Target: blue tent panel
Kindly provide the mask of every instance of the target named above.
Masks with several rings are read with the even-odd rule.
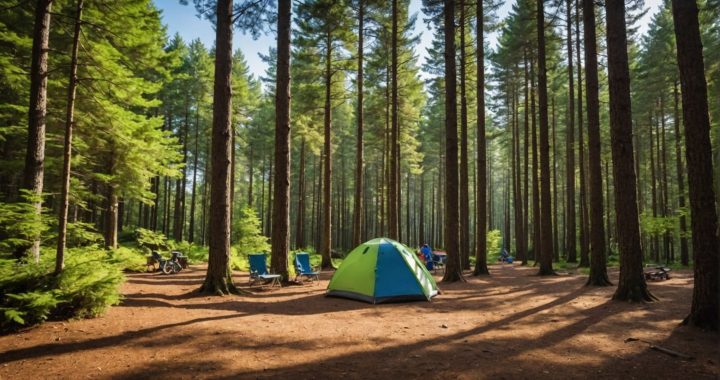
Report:
[[[406,296],[411,299],[415,295],[425,298],[423,291],[413,273],[408,269],[407,264],[401,255],[396,252],[396,248],[391,243],[384,243],[379,246],[376,270],[375,298],[379,301],[385,298],[392,298],[400,296]]]

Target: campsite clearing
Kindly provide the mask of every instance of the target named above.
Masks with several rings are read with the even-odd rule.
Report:
[[[252,296],[200,297],[191,294],[203,280],[206,268],[197,266],[172,277],[153,273],[131,274],[123,288],[124,302],[97,319],[46,323],[34,328],[0,337],[0,379],[67,378],[133,378],[156,377],[189,378],[463,378],[645,378],[649,372],[658,378],[715,378],[719,377],[717,335],[677,326],[689,309],[692,290],[692,274],[688,271],[673,272],[672,280],[648,284],[661,301],[649,304],[633,304],[609,301],[615,287],[585,288],[585,275],[537,277],[535,268],[491,265],[492,277],[468,277],[468,283],[439,284],[443,293],[429,301],[377,305],[323,296],[331,273],[323,273],[319,284],[254,291]],[[670,356],[641,341],[624,342],[631,336],[695,358],[687,360]],[[236,283],[247,284],[247,273],[236,273]],[[611,270],[611,280],[617,281],[617,271]]]

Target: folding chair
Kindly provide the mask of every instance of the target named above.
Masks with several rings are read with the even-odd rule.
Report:
[[[313,270],[310,264],[310,258],[308,253],[304,252],[298,252],[295,256],[294,264],[296,273],[296,277],[295,280],[298,281],[298,279],[306,278],[311,280],[319,281],[319,272]]]
[[[281,287],[281,281],[280,283],[281,276],[278,274],[270,274],[267,269],[266,258],[267,256],[264,252],[259,254],[249,254],[250,273],[249,284],[251,286],[258,281],[263,281],[263,285],[270,284],[271,287],[276,286]]]

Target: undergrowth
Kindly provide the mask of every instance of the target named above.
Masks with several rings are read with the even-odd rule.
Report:
[[[54,261],[54,254],[43,254],[39,264],[19,262],[12,259],[0,258],[0,330],[6,331],[36,324],[49,319],[60,319],[93,317],[102,313],[110,306],[118,304],[121,300],[120,286],[124,280],[123,270],[126,262],[119,260],[107,251],[95,247],[71,248],[67,253],[64,272],[57,276],[53,275]]]

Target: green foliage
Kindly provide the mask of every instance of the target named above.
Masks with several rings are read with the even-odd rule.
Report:
[[[120,285],[124,280],[121,265],[103,250],[94,247],[69,249],[67,253],[65,270],[58,276],[51,275],[54,265],[54,255],[42,255],[40,264],[18,262],[14,260],[0,259],[0,326],[0,330],[7,330],[39,323],[51,318],[77,318],[98,316],[110,306],[120,302]]]
[[[169,248],[168,242],[166,237],[161,233],[146,229],[142,228],[137,228],[135,232],[136,236],[136,240],[139,247],[148,249],[149,250],[168,250]]]
[[[0,255],[12,253],[17,249],[21,247],[27,247],[35,237],[39,236],[48,229],[47,225],[42,216],[37,214],[33,202],[40,198],[22,189],[22,201],[11,203],[0,202]]]
[[[650,213],[644,212],[640,216],[640,223],[642,231],[650,236],[661,236],[667,233],[672,233],[679,227],[679,219],[677,216],[673,216],[661,217],[663,216],[653,217]]]
[[[252,208],[247,207],[243,208],[238,216],[238,221],[237,225],[238,231],[238,241],[236,248],[239,254],[246,255],[251,253],[268,252],[271,248],[267,238],[261,234],[260,227],[260,221],[255,212]]]
[[[502,247],[502,234],[500,230],[489,230],[486,237],[487,251],[489,253],[499,253]]]
[[[204,246],[197,245],[186,241],[178,242],[171,241],[172,248],[181,252],[187,257],[190,264],[204,263],[208,261],[208,256],[209,254],[208,247]]]
[[[116,249],[108,251],[109,261],[118,266],[123,270],[129,272],[144,272],[147,268],[147,255],[140,250],[121,246]]]
[[[99,233],[92,224],[83,222],[75,222],[73,223],[68,223],[67,228],[67,240],[66,244],[68,248],[77,247],[82,247],[97,244],[102,244],[104,240],[102,234]]]

